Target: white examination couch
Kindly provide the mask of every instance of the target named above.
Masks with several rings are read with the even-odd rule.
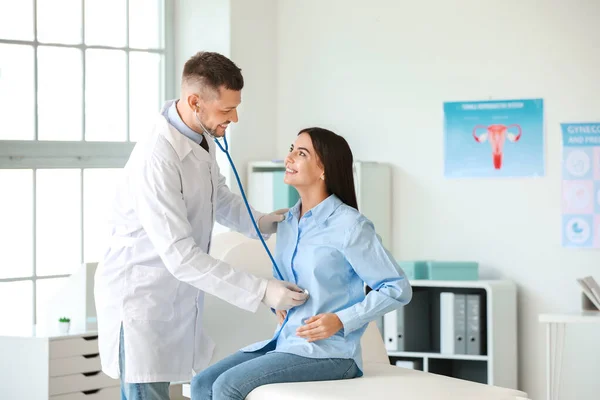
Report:
[[[300,383],[289,383],[266,385],[256,389],[247,396],[246,400],[360,400],[369,399],[436,400],[463,400],[467,399],[488,400],[527,400],[529,395],[520,391],[481,384],[420,371],[397,367],[390,364],[381,336],[375,323],[371,323],[361,341],[364,364],[364,377],[340,381],[327,381]],[[204,311],[204,322],[207,332],[217,345],[212,363],[217,361],[251,343],[271,337],[277,324],[276,317],[270,310],[263,306],[254,314],[239,309],[207,294]],[[228,232],[215,236],[211,251],[213,256],[259,276],[272,277],[272,269],[270,261],[264,250],[260,241],[247,239],[236,233]],[[183,394],[189,398],[189,385],[184,385]],[[267,242],[274,253],[274,237]]]

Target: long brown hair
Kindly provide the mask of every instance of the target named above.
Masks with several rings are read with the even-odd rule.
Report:
[[[314,149],[324,168],[325,181],[328,194],[334,194],[344,203],[358,210],[358,207],[354,182],[353,165],[353,157],[351,149],[347,142],[343,137],[323,128],[315,127],[305,129],[301,130],[298,134],[306,133],[310,136]]]

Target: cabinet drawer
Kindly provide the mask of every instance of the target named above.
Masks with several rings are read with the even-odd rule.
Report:
[[[101,372],[92,373],[69,375],[58,377],[49,378],[49,394],[50,396],[70,393],[88,391],[98,389],[113,387],[119,385],[119,381],[111,378]]]
[[[92,391],[72,393],[63,395],[51,396],[49,400],[115,400],[120,399],[120,388],[118,385],[117,387],[107,388]]]
[[[91,355],[63,358],[51,359],[49,363],[49,373],[50,377],[54,377],[66,375],[91,372],[100,371],[101,369],[101,361],[98,353]]]
[[[98,336],[90,336],[88,337],[78,337],[51,341],[49,345],[49,353],[50,359],[64,358],[83,355],[99,354],[98,345]]]

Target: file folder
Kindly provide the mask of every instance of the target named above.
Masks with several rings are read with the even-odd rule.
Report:
[[[397,311],[393,311],[384,315],[383,324],[384,339],[386,350],[391,351],[398,351],[398,332],[397,328],[398,324],[398,318]]]
[[[384,337],[386,349],[390,351],[430,351],[429,297],[429,293],[425,291],[415,291],[409,304],[397,310],[384,315]]]
[[[467,354],[474,355],[482,355],[481,324],[481,295],[475,294],[467,295],[467,345]]]
[[[466,295],[449,292],[442,292],[440,295],[440,352],[444,354],[467,354],[466,341]]]

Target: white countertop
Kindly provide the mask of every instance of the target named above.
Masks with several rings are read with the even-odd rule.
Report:
[[[539,322],[552,323],[600,323],[600,311],[578,311],[580,312],[562,313],[548,313],[539,315]]]
[[[58,323],[56,326],[50,327],[32,326],[30,330],[17,332],[3,331],[0,327],[0,336],[6,337],[27,338],[50,338],[55,339],[70,338],[80,336],[84,336],[97,335],[97,329],[79,329],[76,327],[72,327],[66,335],[59,332]]]

